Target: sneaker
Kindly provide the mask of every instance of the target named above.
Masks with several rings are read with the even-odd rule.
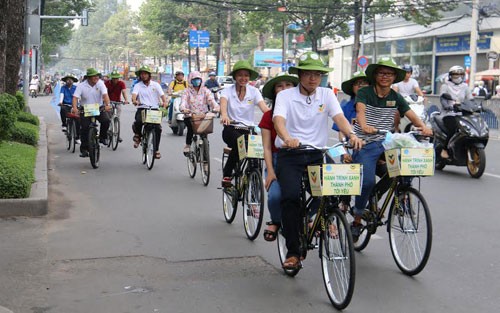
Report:
[[[186,156],[188,156],[190,152],[190,146],[188,145],[186,145],[183,150],[183,154]]]
[[[81,144],[81,143],[80,139],[75,139],[75,143],[77,144]]]
[[[89,157],[89,155],[88,151],[83,151],[80,153],[80,157],[84,158]]]
[[[62,132],[67,132],[67,126],[62,126]]]
[[[362,224],[353,222],[351,225],[351,230],[353,241],[353,243],[356,243],[358,241],[359,237],[360,236],[363,229],[363,225]]]
[[[120,143],[124,140],[120,137],[118,139],[119,144]]]

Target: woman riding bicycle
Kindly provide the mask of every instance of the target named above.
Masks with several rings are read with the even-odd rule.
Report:
[[[182,96],[181,101],[180,110],[188,114],[192,114],[196,115],[205,114],[211,110],[218,110],[219,106],[214,99],[213,94],[208,88],[202,85],[202,77],[200,73],[196,71],[189,73],[188,79],[189,86]],[[183,151],[186,156],[189,152],[193,137],[193,127],[191,121],[191,116],[185,116],[184,119],[187,129],[186,144]]]
[[[323,155],[321,151],[315,150],[294,149],[302,144],[323,147],[327,145],[329,134],[329,119],[333,119],[344,135],[348,137],[356,149],[360,148],[362,144],[361,140],[354,135],[350,124],[345,117],[336,97],[331,89],[320,87],[322,76],[333,70],[325,66],[318,54],[313,52],[307,52],[300,56],[298,66],[290,67],[290,74],[298,74],[300,84],[296,87],[281,91],[276,98],[273,121],[278,136],[275,143],[278,148],[277,175],[282,194],[281,204],[283,233],[286,240],[287,253],[283,268],[293,270],[300,268],[300,203],[301,178],[307,165],[323,163]]]
[[[400,94],[391,89],[391,85],[401,81],[405,78],[406,72],[398,67],[396,63],[390,58],[382,58],[378,63],[369,65],[366,71],[367,78],[371,82],[372,86],[360,89],[356,97],[357,122],[354,126],[354,131],[358,137],[366,142],[365,146],[361,150],[353,152],[353,162],[363,164],[363,178],[361,195],[356,197],[353,212],[355,219],[352,225],[353,242],[357,242],[362,229],[361,221],[363,212],[367,204],[369,196],[375,184],[376,166],[379,159],[384,150],[382,143],[386,136],[378,133],[379,130],[390,131],[394,128],[394,121],[397,110],[399,114],[404,115],[416,126],[422,131],[423,135],[432,135],[432,130],[428,128],[410,108],[408,104]]]
[[[235,80],[235,84],[228,88],[222,90],[220,103],[221,111],[221,123],[225,126],[222,134],[224,142],[232,149],[223,170],[222,186],[227,187],[231,185],[231,177],[238,159],[237,139],[242,135],[248,135],[248,130],[244,128],[239,128],[237,123],[234,128],[231,124],[232,121],[250,126],[254,126],[254,107],[258,106],[263,113],[269,110],[258,89],[249,85],[249,81],[258,78],[258,73],[251,66],[247,60],[242,60],[235,63],[232,70],[229,74]]]
[[[268,81],[264,86],[262,92],[263,96],[271,101],[271,110],[264,113],[259,125],[262,131],[262,138],[264,150],[264,158],[266,166],[266,170],[265,187],[268,192],[267,200],[271,221],[267,223],[268,227],[263,234],[265,241],[275,241],[278,230],[281,224],[281,208],[280,204],[281,198],[281,190],[275,172],[278,150],[274,144],[277,135],[272,121],[274,109],[274,104],[276,96],[280,91],[298,86],[299,81],[298,77],[290,75],[287,73],[283,73]]]

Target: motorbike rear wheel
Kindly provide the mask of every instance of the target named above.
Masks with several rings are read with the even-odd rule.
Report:
[[[471,177],[476,178],[480,178],[484,172],[486,163],[486,157],[484,149],[473,146],[468,148],[467,155],[467,168],[469,173]]]

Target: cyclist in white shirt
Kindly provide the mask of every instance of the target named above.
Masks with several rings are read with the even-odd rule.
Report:
[[[96,117],[100,124],[99,141],[105,145],[107,145],[107,133],[110,123],[110,118],[107,112],[111,109],[110,104],[110,100],[107,93],[107,89],[103,81],[99,78],[100,74],[98,71],[93,68],[88,68],[85,76],[86,78],[83,82],[79,83],[73,95],[72,108],[72,113],[77,114],[78,110],[77,106],[79,100],[81,106],[88,104],[99,104],[102,109],[102,107],[104,102],[104,110],[101,110],[100,115]],[[80,150],[80,157],[88,157],[88,148],[90,117],[84,117],[83,111],[80,115],[80,122],[81,128],[80,137],[81,141]]]
[[[336,97],[331,89],[320,87],[321,76],[333,70],[326,67],[318,54],[311,52],[305,52],[299,59],[298,66],[290,67],[289,72],[293,74],[298,74],[300,83],[297,87],[284,90],[277,95],[273,118],[274,125],[278,136],[275,142],[277,148],[279,148],[277,163],[277,175],[281,190],[282,224],[287,250],[287,258],[283,264],[284,269],[298,269],[300,265],[299,232],[300,218],[300,194],[301,178],[307,165],[323,163],[323,155],[321,151],[315,150],[293,150],[303,144],[323,147],[327,145],[329,134],[329,119],[333,119],[343,134],[350,139],[351,143],[358,149],[362,146],[362,142],[354,133],[349,122],[345,117]]]
[[[132,126],[134,133],[133,142],[134,140],[134,149],[140,145],[142,125],[143,125],[142,118],[142,111],[148,108],[158,109],[161,100],[162,107],[167,108],[167,99],[159,83],[151,80],[151,69],[147,66],[143,66],[136,72],[136,76],[141,80],[137,83],[136,83],[132,92],[132,103],[138,107],[135,116],[135,121]],[[155,158],[158,159],[162,157],[159,151],[159,147],[161,134],[161,125],[157,129],[156,138],[156,149]]]

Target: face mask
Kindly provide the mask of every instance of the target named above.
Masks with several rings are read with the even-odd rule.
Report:
[[[457,85],[462,83],[463,79],[462,77],[456,77],[458,78],[453,78],[452,81],[453,83],[457,84]]]
[[[194,78],[196,79],[192,79],[191,82],[194,87],[198,87],[202,85],[201,84],[202,80],[198,78]]]

